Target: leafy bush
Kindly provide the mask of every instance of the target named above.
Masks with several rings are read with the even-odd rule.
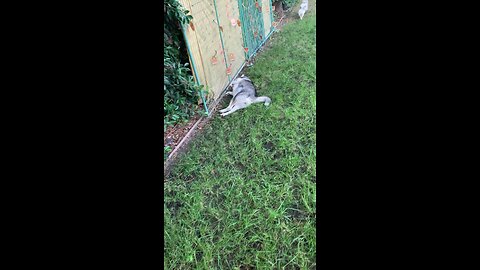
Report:
[[[299,0],[282,0],[282,2],[284,9],[288,9],[294,6]]]
[[[164,131],[169,125],[173,125],[183,120],[186,120],[196,112],[195,108],[199,108],[196,105],[198,99],[198,93],[201,89],[201,86],[196,85],[188,67],[188,63],[182,64],[167,53],[164,59]],[[166,51],[171,49],[165,48]]]
[[[169,154],[172,150],[170,146],[164,146],[164,160],[166,160]]]
[[[188,15],[189,11],[184,9],[176,0],[166,0],[164,3],[164,80],[164,132],[167,127],[188,119],[195,114],[199,97],[198,94],[202,87],[195,84],[188,62],[188,56],[186,50],[181,27],[188,24],[193,17]]]
[[[188,57],[185,42],[183,37],[182,28],[190,23],[193,17],[188,15],[189,11],[183,8],[177,0],[166,0],[164,3],[164,96],[164,131],[166,131],[167,127],[188,119],[196,113],[196,111],[202,109],[197,104],[199,97],[198,95],[199,91],[203,91],[201,86],[196,85],[188,63]],[[164,161],[172,150],[170,146],[164,146]]]

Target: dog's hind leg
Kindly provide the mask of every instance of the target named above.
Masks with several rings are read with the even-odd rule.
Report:
[[[221,116],[225,116],[230,114],[240,109],[241,109],[245,108],[251,104],[251,101],[250,103],[244,102],[240,103],[234,104],[232,108],[228,111],[221,114]]]
[[[221,113],[223,113],[229,111],[230,107],[227,107],[218,111]]]
[[[218,111],[221,113],[223,113],[228,111],[232,109],[233,105],[232,102],[233,104],[233,98],[230,102],[230,104],[225,108],[221,110]]]
[[[221,110],[218,111],[221,113],[223,113],[230,110],[232,108],[234,101],[235,97],[233,97],[230,102],[228,106],[225,108]]]

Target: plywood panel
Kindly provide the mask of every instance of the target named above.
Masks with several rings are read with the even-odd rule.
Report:
[[[190,61],[191,63],[193,59],[193,65],[195,65],[197,73],[197,76],[199,76],[200,82],[198,83],[205,85],[207,84],[206,75],[204,70],[203,63],[201,56],[201,53],[198,46],[198,42],[196,33],[192,30],[190,26],[186,26],[186,41],[190,48],[191,57]],[[191,4],[189,0],[179,0],[180,4],[190,11],[189,14],[196,17],[199,13],[199,9],[193,9]],[[194,3],[194,6],[199,4],[198,3]]]
[[[217,0],[217,9],[219,21],[223,29],[222,36],[225,50],[226,64],[230,71],[230,75],[228,76],[228,80],[224,87],[226,87],[229,82],[240,68],[245,60],[245,57],[241,26],[239,9],[237,0]]]
[[[187,41],[190,47],[191,59],[196,68],[199,79],[201,84],[206,86],[209,91],[209,97],[210,101],[217,99],[233,77],[242,66],[245,61],[244,41],[242,35],[242,23],[238,24],[239,19],[241,22],[238,4],[238,0],[178,0],[184,7],[189,10],[193,18],[191,25],[187,27],[185,33]],[[267,36],[271,29],[270,13],[271,5],[270,0],[261,0],[263,18],[265,33],[263,39]],[[230,69],[229,75],[226,69]],[[212,60],[215,58],[216,62]]]
[[[270,14],[272,6],[271,1],[272,0],[262,0],[262,10],[264,22],[264,28],[265,34],[264,32],[264,37],[267,37],[271,30],[272,21],[271,20],[271,14]]]
[[[180,0],[183,5],[188,9],[193,17],[191,26],[187,27],[186,35],[192,51],[192,57],[197,67],[197,72],[203,75],[200,76],[201,84],[205,85],[209,92],[209,99],[214,99],[218,97],[218,93],[228,79],[226,75],[226,68],[220,53],[223,50],[218,27],[213,0]],[[217,63],[212,63],[212,57],[216,57]]]

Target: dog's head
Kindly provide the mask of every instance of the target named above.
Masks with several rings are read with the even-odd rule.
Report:
[[[231,86],[233,88],[241,82],[247,80],[245,81],[250,81],[251,83],[251,81],[248,77],[243,74],[241,76],[232,81]]]

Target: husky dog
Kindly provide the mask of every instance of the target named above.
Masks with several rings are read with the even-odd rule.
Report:
[[[301,20],[302,18],[303,20],[303,17],[305,13],[308,9],[308,0],[302,0],[302,3],[298,12],[298,14]]]
[[[264,105],[267,106],[271,103],[271,98],[264,96],[256,97],[256,90],[251,80],[247,76],[242,75],[241,77],[234,80],[231,85],[233,91],[229,91],[225,93],[233,96],[228,107],[218,111],[221,113],[221,116],[225,116],[234,112],[240,109],[246,108],[253,103],[257,103],[264,102]]]

